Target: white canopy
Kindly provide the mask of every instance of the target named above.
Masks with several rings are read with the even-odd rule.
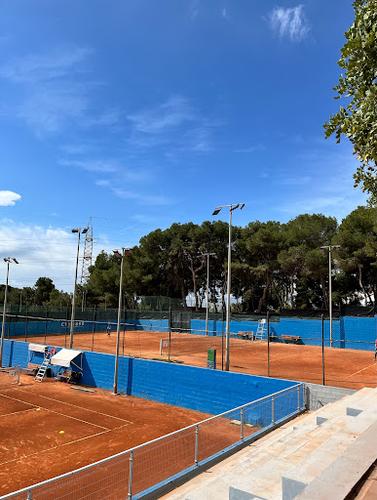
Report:
[[[31,351],[36,352],[45,353],[45,352],[48,347],[47,345],[36,344],[30,343],[28,348],[30,352]]]
[[[51,358],[51,364],[54,365],[65,367],[69,367],[72,361],[80,355],[82,354],[82,351],[73,350],[71,349],[67,349],[63,348],[56,354]]]

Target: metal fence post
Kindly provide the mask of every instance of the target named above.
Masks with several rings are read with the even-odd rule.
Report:
[[[275,397],[276,396],[272,395],[272,425],[276,424],[275,423]]]
[[[241,441],[245,440],[244,439],[244,407],[242,407],[241,410]]]
[[[300,402],[300,387],[302,386],[298,385],[297,387],[298,403],[298,410],[299,412],[301,407]]]
[[[129,479],[128,498],[131,500],[132,498],[132,491],[133,473],[133,468],[134,456],[134,452],[132,451],[130,452],[129,465]]]
[[[198,466],[199,444],[199,425],[196,425],[195,436],[195,465]]]

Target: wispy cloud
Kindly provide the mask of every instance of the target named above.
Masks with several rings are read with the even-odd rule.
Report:
[[[90,49],[77,47],[75,48],[56,50],[48,54],[34,54],[13,60],[0,69],[0,76],[18,83],[31,83],[57,79],[72,73],[73,70],[79,71],[77,65],[83,62],[92,52]]]
[[[107,127],[117,125],[120,119],[120,114],[117,110],[111,109],[104,112],[95,113],[90,110],[90,95],[92,91],[103,83],[89,79],[90,72],[88,68],[93,51],[86,47],[66,47],[53,50],[44,54],[33,54],[20,58],[11,60],[0,68],[0,77],[19,87],[20,101],[15,104],[16,110],[11,109],[12,104],[8,104],[8,115],[14,115],[21,119],[40,137],[46,134],[56,133],[65,127],[72,124],[82,128],[97,126],[103,126]]]
[[[76,160],[69,160],[61,159],[57,162],[62,166],[70,166],[82,169],[90,172],[105,173],[114,173],[119,171],[119,166],[112,161],[94,160],[82,160],[84,161]]]
[[[353,189],[353,173],[356,167],[355,162],[348,150],[341,153],[330,151],[326,149],[309,151],[303,154],[297,155],[294,161],[300,165],[301,174],[293,177],[291,171],[287,172],[286,178],[274,179],[282,185],[292,186],[293,191],[287,192],[288,201],[278,207],[281,212],[297,215],[299,213],[322,213],[336,217],[339,222],[359,205],[365,204],[367,196],[358,189]]]
[[[23,119],[28,126],[40,137],[46,133],[54,133],[60,130],[64,125],[73,120],[76,121],[82,117],[87,109],[88,105],[86,94],[83,88],[76,84],[66,84],[64,85],[46,84],[32,90],[26,99],[21,103],[17,114],[19,118]]]
[[[253,153],[257,151],[260,151],[265,150],[265,146],[261,144],[256,144],[256,145],[245,148],[236,149],[234,152],[237,153],[242,153],[246,154]]]
[[[182,152],[203,153],[210,151],[212,148],[210,142],[211,130],[219,124],[211,122],[200,115],[188,99],[182,96],[173,96],[163,103],[156,106],[141,110],[128,115],[127,119],[131,122],[132,128],[130,143],[137,148],[149,148],[164,147],[166,156],[174,156]]]
[[[291,8],[279,7],[275,7],[272,11],[268,13],[267,18],[271,29],[275,32],[282,38],[288,38],[294,42],[299,42],[306,38],[310,30],[310,28],[305,15],[303,5],[299,5]]]
[[[16,201],[20,200],[21,196],[18,194],[14,192],[6,190],[2,190],[4,191],[0,191],[0,206],[14,206]]]
[[[101,174],[109,174],[110,179],[99,179],[94,182],[98,185],[105,186],[110,186],[112,179],[114,180],[116,174],[116,182],[121,183],[125,182],[130,183],[145,182],[151,179],[153,176],[152,172],[147,168],[142,168],[128,167],[122,163],[122,161],[114,159],[83,159],[79,160],[73,159],[58,159],[58,164],[64,167],[72,167],[81,169],[89,172]]]
[[[107,180],[98,180],[96,183],[98,186],[109,189],[113,194],[119,198],[126,200],[133,200],[141,205],[158,206],[162,206],[171,205],[173,202],[162,194],[160,195],[141,193],[135,189],[127,189],[122,187],[117,183]]]
[[[19,102],[15,104],[16,109],[9,112],[21,119],[39,136],[49,133],[55,133],[72,120],[76,122],[84,117],[89,106],[88,97],[88,90],[90,86],[86,76],[85,63],[92,52],[89,48],[71,47],[63,49],[55,50],[45,54],[34,54],[13,60],[0,68],[0,77],[20,87],[22,96]]]
[[[154,108],[146,109],[133,114],[128,115],[128,119],[133,123],[135,131],[150,134],[162,134],[167,130],[181,125],[182,123],[195,120],[195,115],[187,100],[179,95],[172,97],[166,102]]]

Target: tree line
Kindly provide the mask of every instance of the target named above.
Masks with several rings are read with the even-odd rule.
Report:
[[[327,217],[321,214],[300,215],[286,223],[274,221],[260,222],[251,222],[245,227],[233,226],[231,281],[232,311],[261,313],[267,310],[281,311],[288,309],[329,309],[329,252],[320,248],[329,244],[341,246],[332,252],[332,296],[334,305],[346,304],[363,305],[373,305],[377,284],[377,213],[375,208],[360,206],[345,218],[339,226],[334,217]],[[228,238],[228,223],[220,221],[205,221],[200,225],[192,223],[181,224],[175,223],[165,230],[157,229],[144,236],[124,259],[124,305],[128,308],[142,307],[141,296],[159,296],[177,299],[186,308],[188,296],[197,311],[206,303],[207,253],[211,253],[209,269],[209,301],[211,310],[218,311],[225,307],[227,284]],[[78,287],[77,307],[118,307],[120,272],[120,260],[114,255],[101,251],[90,270],[90,278],[86,284]],[[40,277],[34,286],[21,289],[9,287],[8,301],[12,304],[56,306],[70,307],[72,296],[65,292],[57,290],[50,278]],[[0,302],[4,297],[4,284],[0,289]]]

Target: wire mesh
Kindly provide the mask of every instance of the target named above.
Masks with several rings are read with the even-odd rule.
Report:
[[[98,463],[8,495],[1,496],[0,500],[32,500],[101,500],[117,500],[132,497],[152,489],[164,482],[171,481],[174,477],[198,466],[203,462],[214,457],[225,450],[238,445],[242,441],[247,441],[258,431],[282,419],[300,411],[303,407],[303,385],[300,384],[209,419],[104,460]]]
[[[132,493],[134,495],[143,491],[195,465],[195,428],[191,427],[169,436],[167,436],[164,439],[152,442],[148,445],[134,450]]]

